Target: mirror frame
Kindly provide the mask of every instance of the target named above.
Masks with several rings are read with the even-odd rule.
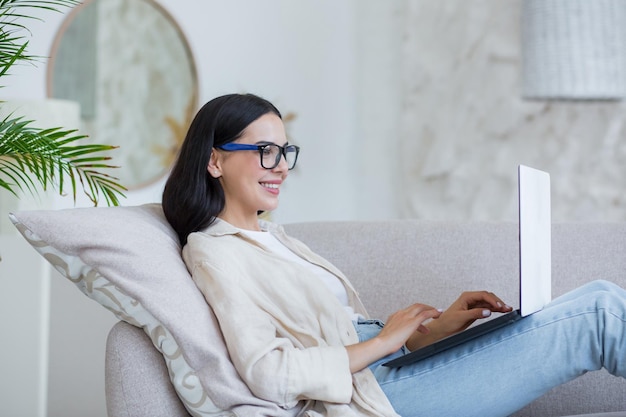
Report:
[[[171,143],[164,144],[163,150],[165,163],[149,178],[132,184],[123,184],[130,191],[147,187],[161,180],[170,170],[175,160],[187,130],[197,110],[199,101],[199,87],[198,72],[194,56],[188,40],[180,26],[169,12],[155,0],[126,0],[130,1],[142,1],[159,13],[170,25],[179,38],[190,69],[191,91],[188,107],[185,112],[184,126],[168,124],[174,137]],[[55,34],[49,56],[46,74],[46,94],[48,98],[54,98],[53,78],[57,55],[63,38],[72,23],[86,6],[101,0],[85,0],[70,11]],[[82,133],[95,136],[95,141],[99,142],[97,132],[86,131]],[[115,143],[121,147],[112,154],[113,161],[115,161],[115,153],[123,150],[123,144]],[[140,138],[142,144],[147,138]],[[84,119],[81,113],[81,126]]]

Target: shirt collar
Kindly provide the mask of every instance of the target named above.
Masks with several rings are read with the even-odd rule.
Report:
[[[231,224],[224,220],[217,217],[214,222],[209,226],[201,231],[207,234],[215,237],[227,235],[234,235],[240,233],[238,229]],[[274,223],[269,222],[264,220],[259,220],[259,225],[261,230],[265,230],[270,232],[274,234],[283,232],[282,227]]]

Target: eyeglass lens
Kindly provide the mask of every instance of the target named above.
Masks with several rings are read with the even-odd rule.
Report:
[[[261,155],[261,164],[264,169],[274,169],[280,162],[281,157],[284,154],[288,166],[288,170],[294,168],[298,155],[297,148],[291,145],[284,148],[274,144],[263,145],[260,151]]]

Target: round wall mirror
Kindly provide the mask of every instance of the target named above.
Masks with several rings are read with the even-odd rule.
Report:
[[[182,32],[171,16],[153,0],[88,0],[78,6],[68,15],[54,41],[48,66],[47,85],[49,97],[77,101],[81,109],[81,133],[89,135],[91,142],[119,146],[112,154],[113,164],[121,167],[114,173],[129,190],[149,185],[165,175],[174,160],[197,106],[197,73],[191,50]]]

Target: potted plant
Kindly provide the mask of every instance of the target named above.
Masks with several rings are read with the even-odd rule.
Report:
[[[107,171],[116,167],[109,164],[110,157],[105,154],[117,146],[81,143],[86,136],[78,134],[77,130],[68,130],[61,127],[41,128],[33,127],[33,121],[10,115],[0,120],[0,187],[19,199],[19,192],[37,193],[39,185],[44,191],[50,188],[56,188],[61,195],[70,190],[75,202],[79,188],[97,206],[103,197],[107,205],[119,205],[119,196],[124,197],[125,188],[118,183],[118,179],[108,174]],[[28,15],[28,9],[43,9],[58,11],[62,7],[73,7],[81,2],[75,0],[0,0],[0,87],[4,85],[3,78],[10,74],[10,69],[17,63],[33,63],[39,58],[26,54],[28,43],[24,34],[28,32],[23,21],[38,18]]]

